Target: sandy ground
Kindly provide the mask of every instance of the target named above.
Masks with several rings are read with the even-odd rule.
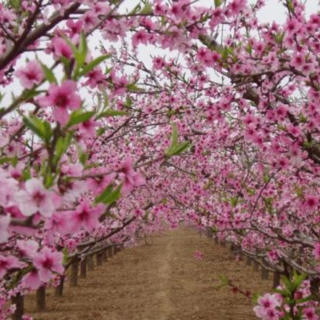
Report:
[[[33,315],[35,320],[206,320],[247,320],[256,319],[253,313],[251,301],[241,295],[232,293],[228,286],[218,290],[214,288],[219,284],[219,275],[226,275],[242,288],[261,293],[271,289],[271,280],[261,280],[260,272],[254,272],[252,267],[246,266],[245,262],[236,262],[233,256],[228,249],[215,244],[205,236],[183,227],[159,236],[152,236],[153,245],[147,245],[142,242],[140,246],[124,250],[102,266],[89,273],[86,280],[80,280],[78,288],[70,288],[67,282],[64,298],[56,298],[51,290],[47,294],[47,311],[42,313],[35,313],[35,297],[31,295],[26,298],[27,312]],[[193,255],[196,250],[203,252],[204,256],[203,260],[196,260]]]

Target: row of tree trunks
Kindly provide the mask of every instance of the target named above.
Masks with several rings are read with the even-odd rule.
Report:
[[[74,287],[78,286],[78,280],[79,268],[80,270],[80,278],[85,279],[87,276],[87,271],[93,271],[95,268],[94,259],[94,255],[90,255],[81,259],[76,259],[72,264],[70,268],[70,272],[69,276],[70,282],[70,286]],[[121,251],[122,247],[118,246],[111,246],[95,254],[96,258],[96,265],[101,266],[105,262],[106,262],[120,251]],[[24,297],[20,294],[15,295],[17,296],[12,297],[12,303],[16,305],[16,309],[14,314],[12,316],[12,320],[22,320],[24,312]],[[46,287],[42,285],[36,292],[36,298],[37,310],[41,312],[46,309]],[[55,289],[55,295],[59,297],[63,296],[64,287],[65,279],[65,275],[60,276],[60,283]]]
[[[258,262],[253,259],[249,257],[247,257],[246,261],[246,265],[249,266],[253,266],[254,271],[258,272],[261,267],[261,277],[264,281],[269,279],[269,270],[268,270],[262,266],[260,266]],[[273,284],[272,288],[274,289],[278,287],[280,284],[281,277],[280,273],[274,271],[273,276]],[[243,255],[239,249],[231,243],[230,247],[230,251],[233,253],[242,257]],[[226,242],[224,241],[219,241],[217,237],[214,239],[216,244],[220,244],[222,247],[226,247]]]

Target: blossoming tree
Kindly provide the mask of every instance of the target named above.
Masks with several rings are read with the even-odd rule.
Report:
[[[204,6],[189,0],[163,1],[138,1],[133,8],[127,9],[125,0],[93,1],[47,0],[9,0],[0,4],[0,80],[1,84],[0,189],[0,252],[1,318],[5,319],[13,310],[7,303],[11,297],[19,297],[27,292],[57,282],[71,264],[112,244],[127,245],[134,243],[136,236],[161,230],[164,222],[173,228],[182,220],[212,232],[219,238],[231,242],[244,254],[271,270],[284,275],[284,285],[275,293],[260,297],[255,308],[256,315],[263,319],[318,319],[315,309],[319,299],[319,269],[320,251],[319,228],[319,112],[317,107],[320,101],[319,54],[320,48],[319,37],[320,15],[316,13],[307,16],[302,2],[295,0],[278,0],[286,9],[287,19],[284,25],[260,23],[256,16],[265,1],[257,0],[250,4],[245,0],[216,0]],[[141,59],[140,53],[146,47],[158,49],[150,65]]]

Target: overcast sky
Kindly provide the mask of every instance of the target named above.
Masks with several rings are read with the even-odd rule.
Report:
[[[270,22],[275,21],[281,24],[286,20],[285,8],[281,4],[279,0],[266,0],[266,5],[263,9],[259,11],[258,15],[259,21],[266,22]],[[139,48],[139,56],[140,60],[144,62],[149,68],[152,64],[152,60],[150,57],[150,55],[156,56],[165,53],[168,55],[173,56],[176,54],[172,53],[158,49],[153,48],[155,47],[141,45]],[[4,107],[9,104],[11,100],[11,96],[10,92],[11,90],[18,94],[22,89],[16,78],[14,83],[5,90],[6,94],[1,104],[1,107]],[[314,13],[318,12],[320,7],[318,0],[305,0],[307,14]],[[139,2],[139,0],[126,0],[122,6],[120,11],[130,10],[134,8]],[[214,0],[199,0],[196,5],[199,6],[209,7],[213,7],[214,3]],[[91,48],[98,43],[97,37],[93,42],[93,44],[90,40],[90,46]],[[18,65],[24,64],[23,60],[18,61]],[[254,3],[257,1],[255,0],[249,0],[249,2]],[[47,61],[47,65],[51,65],[51,61]],[[110,45],[109,41],[104,41],[105,43]],[[118,45],[111,43],[116,47],[118,47]],[[43,58],[44,56],[40,54],[39,56]],[[49,57],[45,57],[45,61]]]

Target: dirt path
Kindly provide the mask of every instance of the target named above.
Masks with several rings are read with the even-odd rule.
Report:
[[[236,283],[245,289],[249,289],[253,292],[262,292],[270,289],[271,281],[260,281],[260,273],[255,272],[243,262],[236,262],[229,250],[218,245],[204,236],[200,236],[197,232],[185,228],[181,228],[163,235],[153,237],[153,244],[140,246],[124,250],[111,260],[89,273],[86,280],[81,280],[78,288],[70,288],[66,283],[66,291],[63,298],[56,298],[50,291],[47,298],[48,311],[43,313],[35,313],[35,304],[33,295],[27,298],[27,311],[33,315],[35,320],[248,320],[255,319],[250,301],[241,295],[232,293],[229,288],[224,287],[218,291],[214,289],[214,285],[219,285],[219,275],[226,275]],[[192,256],[197,249],[205,254],[203,260],[197,260]]]

